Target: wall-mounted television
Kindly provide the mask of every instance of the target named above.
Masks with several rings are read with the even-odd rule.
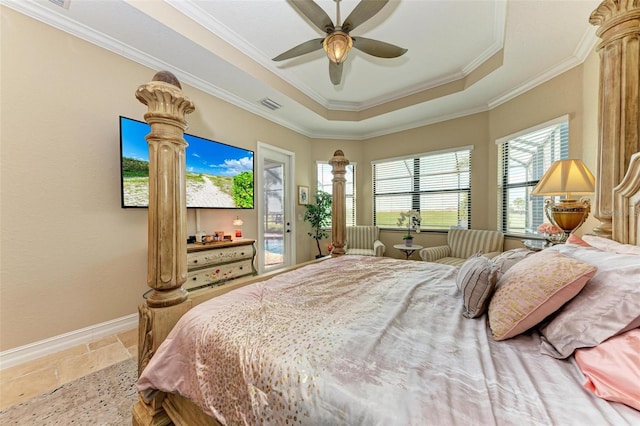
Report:
[[[254,152],[185,133],[184,138],[188,145],[185,152],[186,168],[186,203],[188,208],[215,208],[250,209],[254,208]],[[149,155],[148,146],[145,136],[150,133],[150,127],[147,123],[120,116],[121,176],[121,202],[123,208],[141,208],[148,207],[149,197]]]

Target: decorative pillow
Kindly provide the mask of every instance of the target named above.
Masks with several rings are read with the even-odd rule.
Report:
[[[592,247],[591,245],[586,242],[581,238],[571,233],[567,239],[566,242],[567,244],[571,244],[584,247]]]
[[[616,336],[593,348],[575,350],[575,360],[585,376],[584,388],[606,400],[623,403],[640,411],[640,329],[634,329],[623,334]]]
[[[527,257],[509,269],[499,281],[497,289],[489,305],[489,322],[493,337],[497,340],[503,340],[517,335],[536,325],[580,292],[587,282],[596,273],[596,268],[589,264],[547,249]]]
[[[606,251],[624,254],[629,254],[640,255],[640,246],[633,245],[629,244],[624,244],[605,238],[597,236],[591,235],[584,235],[583,238],[584,241],[592,246],[604,251]]]
[[[518,248],[516,249],[508,250],[492,258],[493,263],[498,267],[499,271],[503,274],[507,272],[511,267],[525,258],[535,253],[534,251],[523,248]]]
[[[481,255],[468,258],[460,268],[456,279],[456,283],[462,294],[464,310],[462,315],[468,318],[475,318],[483,315],[486,311],[487,305],[494,290],[498,279],[497,275],[498,269],[490,260]]]
[[[580,294],[566,305],[546,324],[540,330],[543,336],[540,352],[558,358],[568,358],[577,348],[596,346],[609,338],[622,332],[637,323],[640,312],[640,260],[637,255],[620,254],[593,249],[567,245],[557,245],[545,250],[559,252],[578,260],[592,264],[597,267],[597,272]]]

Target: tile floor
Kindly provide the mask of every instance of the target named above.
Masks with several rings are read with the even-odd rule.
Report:
[[[16,404],[86,375],[122,361],[137,356],[137,344],[138,336],[137,328],[113,335],[85,344],[74,347],[28,362],[11,367],[0,371],[0,410]]]

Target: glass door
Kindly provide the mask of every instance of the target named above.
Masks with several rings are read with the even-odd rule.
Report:
[[[292,194],[291,171],[294,154],[265,144],[259,143],[258,148],[259,174],[258,191],[260,199],[258,205],[259,226],[258,251],[258,268],[260,273],[286,267],[294,264],[295,255],[293,246],[294,224],[292,220],[294,207]]]

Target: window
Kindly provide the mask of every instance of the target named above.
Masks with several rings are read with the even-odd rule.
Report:
[[[499,167],[498,178],[498,195],[499,229],[507,234],[518,235],[530,235],[536,232],[539,225],[545,222],[544,207],[544,197],[531,197],[530,193],[548,168],[554,161],[568,158],[568,117],[564,116],[559,118],[497,141],[498,145],[498,163]]]
[[[346,208],[346,225],[351,226],[355,225],[355,204],[356,200],[355,193],[355,163],[351,163],[346,166],[346,172],[345,176],[346,180],[345,188]],[[333,185],[332,181],[333,177],[331,165],[326,162],[317,162],[317,189],[332,194]]]
[[[421,222],[419,227],[423,230],[446,230],[453,226],[470,227],[471,189],[470,172],[471,146],[457,149],[420,154],[408,157],[377,161],[373,162],[374,224],[382,228],[393,229],[405,229],[403,225],[398,225],[399,213],[415,210],[420,212]]]

